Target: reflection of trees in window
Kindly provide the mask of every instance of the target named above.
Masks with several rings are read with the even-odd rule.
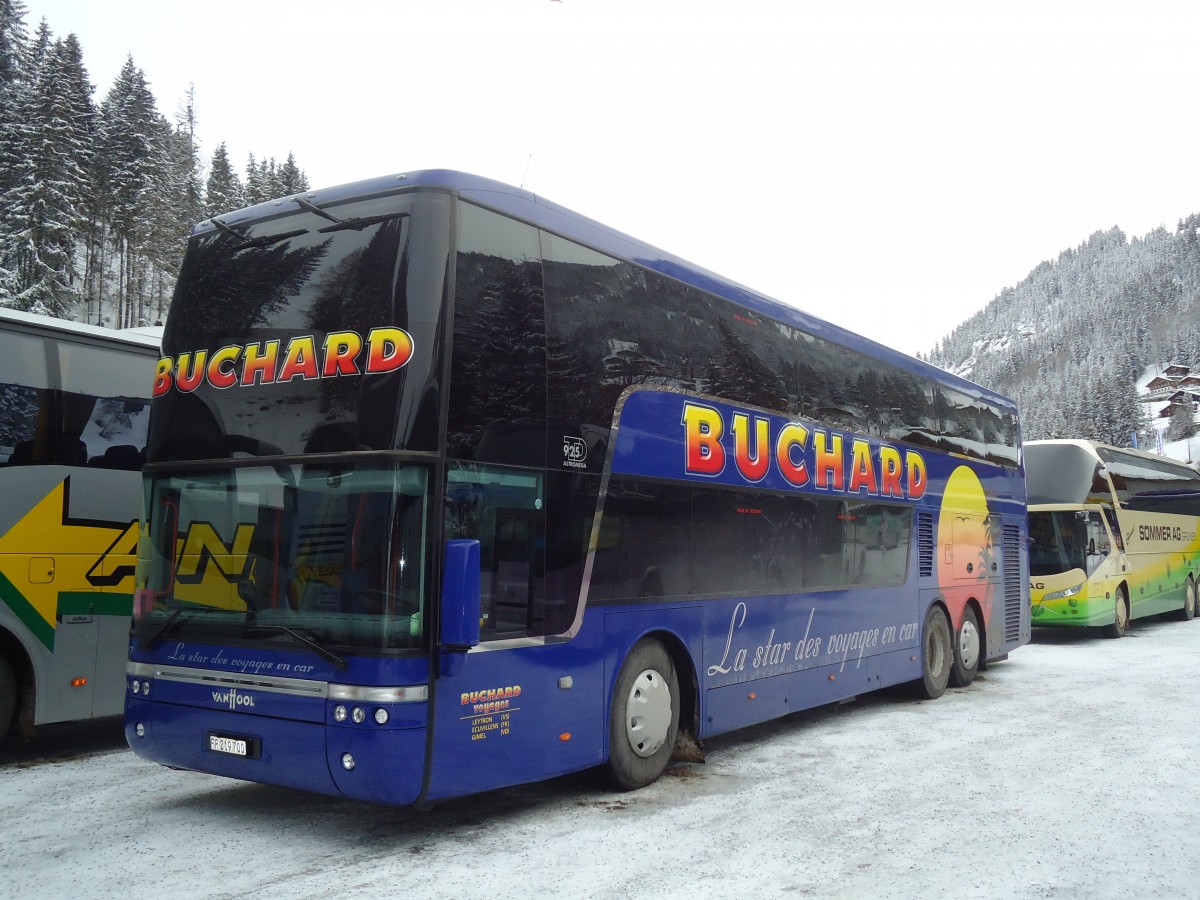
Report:
[[[32,434],[40,406],[38,392],[33,388],[20,385],[0,384],[0,446],[11,450],[18,442],[28,439]]]
[[[928,377],[805,332],[656,272],[613,259],[610,264],[580,263],[548,258],[545,263],[550,372],[549,393],[552,417],[607,427],[620,393],[631,386],[663,386],[712,395],[844,429],[992,458],[1012,465],[1019,437],[1010,417],[988,404],[967,398],[967,407],[960,410],[937,383]],[[991,421],[985,438],[979,417],[1006,418],[1005,424]],[[985,447],[994,434],[1005,446]],[[601,254],[580,250],[579,256],[593,260]]]
[[[480,438],[489,426],[500,422],[529,424],[542,436],[543,453],[546,406],[546,340],[540,265],[536,262],[519,262],[478,253],[460,254],[456,302],[450,433],[448,437],[451,454],[470,459]]]
[[[740,404],[754,406],[770,410],[783,410],[786,406],[783,381],[761,361],[760,357],[749,344],[736,334],[726,321],[722,320],[718,322],[723,349],[721,356],[709,365],[707,392],[719,397],[726,398]]]
[[[243,238],[222,233],[199,238],[186,255],[163,344],[173,352],[206,349],[215,350],[230,336],[240,340],[254,327],[266,325],[305,285],[330,247],[332,238],[314,246],[291,249],[288,241],[261,248],[235,249]]]
[[[347,330],[355,331],[365,339],[373,327],[393,325],[406,328],[408,317],[405,274],[407,256],[401,253],[406,219],[394,219],[385,222],[375,229],[366,245],[349,253],[323,275],[315,285],[316,297],[307,315],[307,327],[319,334]],[[357,408],[356,395],[367,387],[366,378],[371,378],[371,389],[377,391],[382,387],[378,375],[362,378],[326,378],[321,381],[321,412],[336,413],[338,408],[348,411]],[[382,377],[398,383],[403,371]],[[384,391],[390,398],[394,399],[394,392]]]

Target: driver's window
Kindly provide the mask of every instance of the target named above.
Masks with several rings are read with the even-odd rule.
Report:
[[[1104,526],[1102,516],[1097,512],[1091,511],[1087,513],[1086,526],[1087,541],[1085,552],[1086,572],[1089,577],[1111,551],[1110,542],[1107,530]]]
[[[445,502],[445,538],[470,538],[480,541],[481,639],[487,641],[545,633],[544,573],[545,547],[543,474],[531,471],[467,464],[448,469]]]

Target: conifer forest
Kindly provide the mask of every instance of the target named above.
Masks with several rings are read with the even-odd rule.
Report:
[[[162,115],[144,73],[131,57],[99,101],[84,62],[84,49],[74,34],[56,36],[44,21],[31,27],[23,0],[0,0],[0,305],[117,328],[155,324],[165,317],[189,228],[206,217],[309,188],[307,179],[290,152],[284,162],[250,156],[240,177],[222,141],[208,159],[201,160],[193,91],[182,97],[172,121]]]

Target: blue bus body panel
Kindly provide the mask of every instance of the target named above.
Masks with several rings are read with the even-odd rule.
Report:
[[[468,653],[461,673],[435,681],[434,725],[437,748],[430,773],[428,799],[438,799],[534,781],[591,767],[602,761],[605,696],[601,663],[602,635],[598,617],[589,617],[582,632],[569,642],[545,643],[527,641],[507,648],[482,646]]]

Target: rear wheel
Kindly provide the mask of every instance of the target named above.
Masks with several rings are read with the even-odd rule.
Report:
[[[670,760],[679,728],[679,696],[678,677],[671,658],[661,643],[654,640],[643,640],[636,645],[622,664],[612,696],[610,711],[609,752],[608,773],[613,783],[620,789],[631,790],[650,784],[659,777]]]
[[[915,696],[924,699],[936,699],[944,693],[949,682],[954,656],[950,626],[945,611],[937,605],[930,607],[925,618],[922,634],[922,677],[912,682],[911,687]]]
[[[1129,609],[1125,589],[1122,587],[1117,589],[1114,607],[1115,621],[1104,628],[1104,636],[1115,639],[1123,636],[1127,629],[1129,621]]]
[[[1192,576],[1189,575],[1185,587],[1185,600],[1183,608],[1178,612],[1178,618],[1182,621],[1190,621],[1197,615],[1197,601],[1196,586]]]
[[[0,739],[8,734],[11,726],[17,703],[17,683],[14,670],[5,657],[0,656]]]
[[[962,622],[957,639],[954,643],[954,656],[949,680],[951,685],[958,687],[970,686],[978,673],[982,649],[982,638],[977,616],[973,608],[968,605],[964,609]]]

